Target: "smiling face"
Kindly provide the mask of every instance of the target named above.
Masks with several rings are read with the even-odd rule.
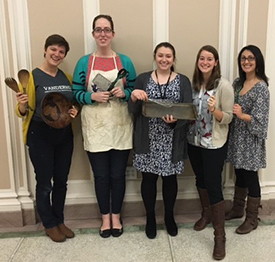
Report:
[[[175,58],[173,54],[173,52],[170,48],[162,46],[163,47],[158,48],[156,52],[155,57],[156,64],[159,70],[170,70],[173,65]]]
[[[110,21],[104,18],[100,18],[96,20],[94,29],[92,34],[95,40],[98,47],[109,47],[115,34],[112,29]]]
[[[252,52],[248,50],[244,50],[241,55],[241,56],[240,60],[242,69],[246,74],[251,73],[255,73],[256,71],[256,61],[255,57]]]
[[[214,68],[218,63],[218,60],[215,60],[215,58],[213,54],[212,53],[205,50],[202,50],[198,59],[197,65],[199,70],[200,70],[203,75],[205,75],[204,74],[209,76],[211,75]]]
[[[56,66],[56,67],[62,62],[66,55],[66,49],[64,46],[54,45],[49,45],[46,49],[44,54],[46,62],[47,62],[49,66]]]

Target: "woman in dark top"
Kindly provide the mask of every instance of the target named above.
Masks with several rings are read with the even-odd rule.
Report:
[[[141,192],[146,211],[147,220],[146,225],[146,234],[148,238],[152,239],[156,237],[156,227],[155,208],[157,189],[157,180],[160,175],[163,181],[163,196],[165,211],[165,224],[169,235],[176,236],[178,231],[174,218],[173,210],[177,194],[177,178],[176,174],[181,174],[184,169],[184,159],[186,156],[186,139],[187,125],[188,121],[175,119],[172,115],[167,115],[161,118],[148,118],[142,115],[142,102],[151,99],[169,101],[176,103],[184,102],[189,103],[192,101],[190,80],[185,76],[174,72],[175,53],[175,49],[170,43],[164,42],[156,46],[154,53],[154,57],[157,67],[156,71],[140,74],[136,80],[134,90],[129,101],[129,110],[134,116],[134,167],[142,173]]]
[[[63,128],[56,129],[46,124],[41,117],[41,103],[46,95],[53,92],[57,92],[65,96],[69,101],[73,101],[73,93],[71,87],[72,81],[72,77],[66,74],[58,68],[69,50],[69,44],[61,35],[51,35],[46,40],[44,48],[44,61],[42,65],[31,72],[28,84],[26,88],[26,92],[21,91],[16,94],[18,103],[16,108],[16,112],[19,117],[23,118],[23,130],[24,142],[28,145],[30,159],[33,165],[36,176],[36,205],[38,213],[45,229],[46,234],[55,242],[62,242],[69,238],[75,237],[73,231],[64,225],[64,206],[67,188],[67,181],[70,168],[73,149],[73,136],[71,124]],[[79,111],[73,106],[67,111],[71,118],[75,118]]]

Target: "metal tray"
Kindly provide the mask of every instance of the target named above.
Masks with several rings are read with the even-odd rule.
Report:
[[[143,102],[142,111],[142,113],[145,117],[160,118],[167,115],[173,115],[174,118],[177,119],[194,120],[198,118],[197,110],[196,110],[195,106],[191,103],[176,103],[162,102],[152,101],[148,100],[150,101]]]

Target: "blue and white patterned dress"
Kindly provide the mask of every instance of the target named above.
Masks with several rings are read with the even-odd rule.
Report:
[[[242,108],[243,113],[249,114],[251,117],[251,122],[249,123],[239,119],[235,115],[230,126],[229,139],[227,158],[227,162],[231,162],[236,169],[243,169],[251,171],[255,171],[266,167],[266,146],[265,144],[267,135],[269,112],[269,104],[270,98],[267,84],[263,80],[257,83],[245,94],[240,96],[239,93],[243,86],[241,84],[239,79],[236,79],[233,84],[235,95],[235,100]]]
[[[172,163],[172,145],[174,130],[166,123],[160,118],[149,118],[149,133],[150,149],[150,153],[140,154],[135,154],[133,161],[133,166],[138,170],[142,172],[152,173],[157,174],[162,176],[166,176],[183,173],[184,165],[183,160],[176,163],[177,164]],[[180,102],[180,78],[178,74],[174,80],[170,81],[166,87],[166,84],[158,86],[150,76],[150,78],[146,88],[146,92],[150,99],[160,99],[164,97],[169,101],[176,103]]]

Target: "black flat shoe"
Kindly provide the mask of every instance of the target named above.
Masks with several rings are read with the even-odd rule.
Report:
[[[169,216],[171,217],[166,217],[165,220],[165,224],[167,231],[169,235],[174,237],[175,236],[178,234],[178,230],[177,225],[175,221],[173,216]]]
[[[155,215],[154,213],[153,215],[147,216],[147,219],[145,229],[146,236],[150,239],[154,239],[156,237],[157,233],[157,229]]]
[[[99,233],[99,235],[103,238],[107,238],[111,236],[111,229],[101,230],[100,228]]]
[[[121,218],[120,220],[120,224],[121,222],[122,228],[121,229],[113,228],[112,227],[111,233],[113,237],[120,237],[123,233],[123,223]]]

